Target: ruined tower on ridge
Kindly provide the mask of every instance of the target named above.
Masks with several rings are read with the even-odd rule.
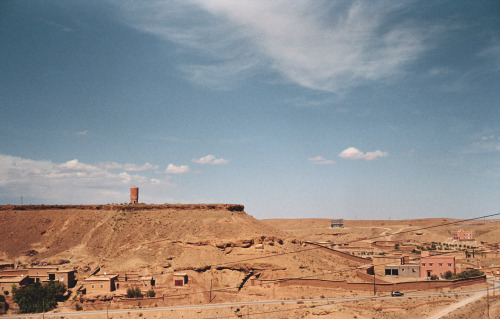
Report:
[[[130,203],[133,204],[137,204],[138,202],[139,192],[139,188],[134,186],[130,188]]]

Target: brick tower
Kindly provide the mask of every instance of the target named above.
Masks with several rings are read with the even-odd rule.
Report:
[[[138,202],[139,192],[139,188],[135,186],[130,188],[130,203],[133,204],[137,204]]]

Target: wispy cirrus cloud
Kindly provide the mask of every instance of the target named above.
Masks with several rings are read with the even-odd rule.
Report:
[[[356,148],[354,147],[350,147],[342,151],[338,156],[345,159],[349,159],[353,160],[358,159],[363,159],[367,161],[371,161],[375,160],[380,157],[387,157],[389,154],[386,152],[378,150],[372,152],[368,152],[364,153]]]
[[[214,155],[208,155],[198,159],[193,159],[192,162],[199,164],[206,165],[204,164],[216,165],[227,164],[229,161],[225,159],[221,158],[217,159]]]
[[[189,173],[190,171],[189,166],[187,165],[182,165],[178,166],[174,164],[169,164],[166,169],[165,172],[168,174],[175,174],[179,175]]]
[[[329,160],[321,156],[315,156],[317,157],[309,158],[308,157],[308,161],[309,161],[314,164],[319,165],[324,165],[335,164],[336,162],[332,160]]]
[[[481,57],[489,59],[493,62],[493,65],[495,65],[497,70],[499,70],[500,68],[500,39],[496,38],[492,40],[490,45],[479,53],[478,56]]]
[[[232,80],[245,76],[250,76],[258,70],[272,70],[286,80],[306,88],[338,93],[366,82],[387,79],[402,73],[406,65],[417,58],[425,49],[423,42],[425,32],[409,23],[386,23],[404,4],[382,2],[304,1],[291,3],[287,1],[234,1],[230,2],[219,0],[209,1],[194,0],[179,2],[152,1],[120,3],[125,23],[137,29],[176,43],[188,50],[194,50],[203,56],[203,63],[186,63],[181,68],[191,80],[200,84],[225,87]]]
[[[77,132],[77,135],[87,135],[88,131],[89,130],[85,130]]]

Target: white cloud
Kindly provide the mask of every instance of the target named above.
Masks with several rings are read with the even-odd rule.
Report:
[[[143,31],[176,43],[184,48],[204,55],[204,63],[185,64],[182,69],[192,81],[206,85],[211,82],[224,88],[233,80],[245,75],[249,76],[263,69],[273,70],[290,82],[312,89],[338,93],[366,82],[384,80],[400,74],[408,63],[416,59],[424,50],[423,40],[425,32],[411,26],[408,20],[400,24],[389,24],[390,19],[405,3],[380,2],[308,1],[294,2],[284,1],[231,1],[215,0],[211,1],[194,0],[178,2],[159,1],[118,3],[123,10],[125,23]]]
[[[192,162],[199,164],[209,164],[214,165],[227,164],[229,161],[222,158],[218,159],[216,159],[214,155],[208,155],[199,159],[193,159]]]
[[[137,172],[149,170],[153,170],[159,168],[159,166],[157,165],[153,165],[148,162],[143,165],[140,166],[136,164],[121,164],[114,162],[103,162],[105,163],[101,163],[97,164],[98,166],[108,170],[122,170],[130,172]]]
[[[80,131],[76,133],[79,135],[86,135],[88,132],[88,130],[83,130],[85,131]]]
[[[318,157],[308,158],[308,161],[312,162],[313,164],[322,165],[331,164],[335,164],[336,162],[332,160],[325,159],[325,158],[321,156],[316,156]]]
[[[340,153],[339,156],[340,157],[346,159],[360,159],[364,157],[364,153],[353,147],[350,147]]]
[[[346,159],[364,159],[368,161],[372,161],[377,159],[379,157],[387,157],[389,153],[378,150],[377,150],[373,152],[366,152],[366,154],[354,147],[350,147],[342,151],[339,155],[339,157]]]
[[[183,165],[177,166],[173,164],[169,164],[166,169],[165,172],[169,174],[184,174],[189,173],[189,166],[185,165]]]
[[[159,185],[167,188],[173,186],[166,181],[129,173],[122,171],[118,173],[110,172],[108,168],[104,167],[99,164],[95,165],[83,163],[76,159],[71,160],[64,163],[55,163],[48,161],[39,161],[0,154],[0,201],[5,202],[6,200],[22,196],[26,199],[25,203],[32,201],[36,203],[64,203],[79,204],[84,203],[91,204],[119,202],[126,202],[128,189],[132,184],[147,187],[154,185],[157,190]]]

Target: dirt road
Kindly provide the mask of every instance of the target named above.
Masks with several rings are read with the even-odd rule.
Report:
[[[456,310],[460,308],[476,301],[484,297],[485,297],[488,292],[487,290],[483,291],[479,291],[464,299],[454,304],[452,304],[443,309],[441,309],[426,319],[438,319],[446,315],[451,313]],[[495,288],[493,289],[497,289],[500,285],[500,281],[490,280],[495,283]],[[493,288],[489,289],[492,290]]]

